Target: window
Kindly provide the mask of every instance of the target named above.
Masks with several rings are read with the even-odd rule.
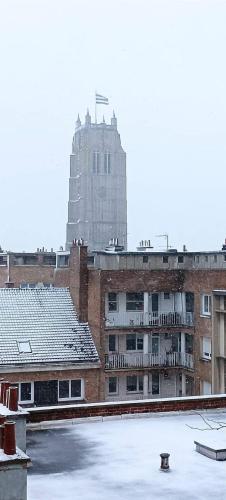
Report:
[[[184,261],[184,257],[181,255],[179,255],[178,258],[178,263],[183,263]]]
[[[20,288],[23,289],[28,289],[26,288],[32,289],[36,288],[36,284],[34,283],[21,283]]]
[[[127,376],[127,392],[143,392],[143,376],[131,375],[132,376]]]
[[[214,263],[217,263],[217,255],[214,255],[213,257]]]
[[[118,378],[116,377],[109,377],[108,382],[108,393],[111,394],[117,394],[118,392]]]
[[[203,395],[210,395],[212,393],[211,388],[211,383],[210,383],[207,381],[203,381],[202,384],[202,391]]]
[[[205,255],[205,262],[208,262],[208,255]]]
[[[224,254],[224,261],[226,261],[226,254]]]
[[[172,336],[172,352],[180,352],[181,350],[181,334],[177,332],[173,333],[172,332],[171,338]]]
[[[202,357],[205,359],[211,360],[211,338],[207,337],[203,337],[202,340]]]
[[[144,255],[146,256],[143,256],[143,263],[148,263],[148,255]]]
[[[199,255],[197,255],[196,258],[196,262],[198,265],[199,261]]]
[[[30,341],[24,340],[23,341],[19,341],[17,342],[19,353],[30,353],[32,352],[31,348]]]
[[[110,312],[114,312],[118,310],[118,297],[117,293],[113,292],[109,293],[108,294],[108,311]]]
[[[159,355],[159,334],[151,334],[153,335],[149,336],[149,349],[150,353],[157,355]]]
[[[186,300],[186,312],[188,312],[193,313],[194,311],[194,293],[192,292],[186,292],[185,296]]]
[[[83,397],[83,382],[80,378],[75,380],[59,380],[58,383],[58,398],[59,400],[78,399],[82,399]]]
[[[7,255],[0,255],[0,265],[7,265]]]
[[[128,292],[130,293],[126,293],[126,310],[129,311],[143,311],[144,307],[144,296],[143,292],[131,292],[133,293]]]
[[[166,292],[164,292],[164,300],[169,300],[170,298],[170,293]]]
[[[22,383],[14,384],[18,386],[18,395],[19,403],[32,403],[34,400],[34,383],[32,382],[20,382]]]
[[[127,351],[131,350],[134,351],[139,350],[143,351],[143,335],[137,334],[127,334],[126,337],[126,349]]]
[[[149,392],[150,392],[154,395],[159,395],[160,391],[160,387],[159,374],[158,372],[153,372],[149,377]]]
[[[165,263],[168,263],[168,256],[163,256],[162,260],[164,264]]]
[[[189,354],[192,354],[193,352],[193,335],[189,334],[186,333],[185,336],[185,352]]]
[[[211,295],[203,295],[202,298],[202,309],[201,311],[203,315],[211,316]]]
[[[93,173],[95,174],[99,174],[100,172],[100,153],[98,152],[93,152]]]
[[[116,351],[116,335],[112,335],[114,334],[110,335],[109,334],[108,340],[108,344],[109,352],[114,351]]]
[[[159,299],[158,294],[154,294],[156,293],[152,294],[152,301],[151,299],[152,305],[152,312],[158,312],[159,304]]]
[[[111,157],[110,153],[105,153],[104,156],[104,173],[107,174],[111,174]]]

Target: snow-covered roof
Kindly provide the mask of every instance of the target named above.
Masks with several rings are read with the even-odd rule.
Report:
[[[39,288],[35,289],[0,289],[0,365],[15,365],[39,363],[50,363],[63,362],[80,363],[99,362],[98,356],[88,324],[80,323],[76,314],[69,291],[65,288]]]
[[[186,412],[169,414],[149,414],[144,416],[126,415],[119,417],[104,417],[102,422],[85,422],[80,425],[66,424],[57,429],[28,433],[28,452],[32,457],[32,465],[28,478],[29,498],[37,500],[59,500],[64,498],[74,500],[76,487],[76,496],[85,500],[129,500],[133,499],[152,500],[205,500],[212,497],[218,500],[226,500],[225,487],[226,467],[225,462],[215,461],[195,451],[195,440],[204,442],[216,436],[222,448],[226,447],[226,429],[203,431],[206,425],[199,414],[192,415]],[[202,412],[203,417],[209,419],[214,428],[218,426],[215,422],[226,422],[226,412],[221,410],[214,413],[208,411]],[[169,461],[170,473],[160,472],[160,455],[163,451],[170,453]],[[65,451],[62,455],[62,445]]]

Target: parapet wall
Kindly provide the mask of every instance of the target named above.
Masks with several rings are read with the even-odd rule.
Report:
[[[134,414],[166,412],[179,412],[196,410],[196,411],[208,409],[226,409],[226,394],[222,394],[224,395],[198,396],[183,398],[133,401],[108,403],[102,403],[80,404],[33,408],[29,408],[28,423],[38,423],[43,421],[47,421],[82,418],[99,417],[116,416],[130,414]]]

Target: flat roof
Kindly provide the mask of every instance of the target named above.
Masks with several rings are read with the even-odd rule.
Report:
[[[143,415],[138,418],[134,415],[128,415],[120,418],[108,417],[102,422],[86,422],[81,425],[77,423],[66,425],[61,421],[62,427],[28,432],[27,454],[31,457],[33,465],[28,474],[28,500],[56,500],[81,498],[85,500],[128,500],[141,498],[145,500],[167,499],[174,500],[205,500],[212,495],[219,500],[225,500],[225,483],[226,463],[212,460],[196,452],[194,441],[209,442],[210,437],[222,441],[222,448],[226,448],[226,436],[225,429],[209,431],[202,431],[207,425],[196,411],[191,414],[184,412],[180,414],[148,414],[149,418]],[[171,469],[169,473],[160,472],[160,455],[163,451],[170,453],[169,463]],[[208,411],[202,412],[205,418],[226,422],[226,410],[212,412]]]

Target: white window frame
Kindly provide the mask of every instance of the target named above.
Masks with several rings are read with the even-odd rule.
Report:
[[[108,387],[108,394],[109,396],[114,395],[118,395],[119,391],[119,382],[118,377],[113,375],[114,376],[108,377],[107,381]],[[109,379],[111,378],[115,378],[116,380],[116,391],[114,392],[110,392],[109,389]]]
[[[131,332],[126,334],[126,353],[136,352],[139,353],[143,353],[144,351],[144,335],[143,333],[139,333]],[[131,349],[127,349],[127,337],[128,335],[132,335],[135,336],[135,340],[136,348],[135,350]],[[143,341],[143,349],[139,349],[137,348],[138,344],[138,339],[142,339]]]
[[[211,314],[212,296],[209,294],[202,294],[201,301],[201,315],[204,316],[210,317],[211,315]],[[208,306],[206,310],[205,303],[206,297],[207,299]]]
[[[209,382],[205,380],[203,380],[202,383],[202,394],[204,395],[208,395],[212,394],[212,384]],[[209,390],[210,388],[210,392],[206,390],[207,388],[207,386]]]
[[[211,337],[202,337],[201,341],[202,343],[202,347],[201,345],[202,351],[202,358],[206,360],[211,360],[212,354],[212,346]]]
[[[126,376],[126,393],[129,394],[133,394],[137,393],[139,394],[143,394],[144,390],[144,376],[142,375],[137,375],[131,374]],[[127,377],[130,377],[128,376],[132,377],[136,377],[136,389],[133,391],[129,391],[127,388]],[[143,379],[143,389],[141,390],[139,390],[139,377]]]
[[[58,382],[58,401],[62,401],[77,400],[83,400],[84,398],[84,379],[78,378],[76,379],[59,379]],[[80,380],[81,382],[81,396],[77,397],[72,397],[71,394],[71,382],[75,380]],[[59,383],[62,382],[69,382],[69,397],[65,398],[60,398],[59,395]]]
[[[21,404],[30,404],[34,403],[34,382],[28,381],[17,382],[19,383],[15,384],[16,385],[18,386],[18,403]],[[22,400],[21,397],[21,384],[31,384],[31,399],[29,400]]]
[[[17,344],[19,353],[21,354],[32,353],[32,349],[31,347],[30,340],[17,340]],[[22,345],[26,346],[26,344],[28,348],[23,350],[22,347]]]
[[[126,292],[126,312],[129,313],[140,313],[144,312],[144,292]],[[128,294],[138,294],[143,295],[143,298],[141,299],[136,300],[134,299],[128,299]],[[134,309],[132,309],[128,308],[128,304],[132,304],[134,305]],[[138,304],[138,303],[142,305],[142,307],[140,308],[136,308],[136,304]]]
[[[109,314],[114,314],[118,312],[119,308],[119,294],[116,292],[108,292],[107,295],[107,309]],[[109,303],[111,302],[116,304],[116,310],[110,310],[109,307]],[[116,296],[116,300],[111,300],[109,299],[109,295],[110,293],[114,293]]]

